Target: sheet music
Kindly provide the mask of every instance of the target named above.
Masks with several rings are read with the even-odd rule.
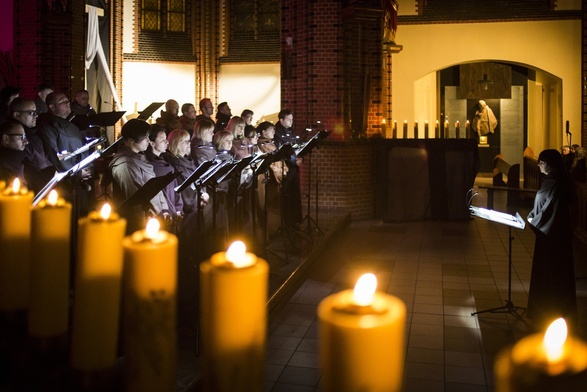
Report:
[[[521,229],[525,229],[525,222],[517,212],[515,216],[509,214],[493,210],[474,206],[470,206],[470,209],[473,215],[481,217],[481,218],[497,222],[502,224]]]

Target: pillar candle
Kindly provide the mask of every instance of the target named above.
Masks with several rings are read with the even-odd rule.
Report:
[[[30,271],[30,244],[31,210],[33,198],[33,193],[21,186],[19,179],[15,179],[13,183],[0,193],[0,249],[2,253],[0,260],[0,311],[8,312],[19,311],[28,309],[29,303]]]
[[[455,134],[456,139],[460,139],[460,125],[459,121],[456,121],[455,126]]]
[[[175,391],[177,346],[176,327],[177,275],[177,253],[178,241],[175,235],[159,229],[159,222],[155,219],[150,219],[145,230],[138,231],[123,240],[125,273],[123,294],[124,340],[126,391]]]
[[[435,138],[440,138],[440,133],[439,122],[440,121],[436,120],[435,127]]]
[[[558,391],[573,392],[584,391],[587,384],[587,344],[576,338],[566,336],[567,332],[565,323],[563,319],[558,319],[552,323],[545,334],[539,333],[524,337],[511,348],[507,349],[498,356],[495,364],[496,392],[543,392]]]
[[[393,128],[392,137],[393,139],[397,138],[397,122],[395,119],[393,123]]]
[[[470,123],[468,119],[466,122],[466,138],[469,139],[471,138],[470,125]]]
[[[269,269],[267,262],[246,251],[244,244],[238,241],[231,245],[227,252],[218,252],[200,266],[201,292],[201,319],[203,366],[203,378],[207,390],[233,392],[254,390],[258,391],[263,390],[263,374],[266,328],[266,313],[268,274]]]
[[[126,230],[126,220],[119,218],[118,214],[111,212],[109,204],[105,204],[100,212],[95,211],[78,221],[78,231],[77,258],[75,266],[74,299],[71,344],[71,366],[79,371],[90,372],[112,368],[116,364],[118,342],[121,281],[123,262],[122,240]]]
[[[444,133],[443,137],[445,138],[449,138],[449,123],[447,119],[444,124]]]
[[[47,199],[41,201],[32,209],[31,226],[31,275],[30,304],[28,318],[28,332],[30,336],[43,339],[61,336],[67,334],[69,321],[70,267],[70,245],[71,217],[72,205],[59,197],[56,191],[52,190]]]
[[[408,136],[408,124],[407,120],[405,120],[403,126],[403,137],[404,139],[408,137],[407,134]]]
[[[417,139],[419,138],[418,131],[418,121],[415,121],[414,126],[414,138]]]
[[[319,328],[319,348],[323,390],[327,392],[384,391],[400,391],[403,377],[404,359],[404,337],[406,306],[400,299],[381,292],[376,292],[376,278],[372,273],[361,276],[354,290],[345,290],[325,298],[318,306]]]
[[[385,139],[387,135],[386,134],[386,120],[384,119],[382,119],[381,125],[382,131],[382,135]]]
[[[425,123],[424,133],[425,135],[425,139],[428,139],[429,137],[429,127],[428,120],[426,120]]]

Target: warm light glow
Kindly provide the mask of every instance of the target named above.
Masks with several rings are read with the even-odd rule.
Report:
[[[19,193],[20,189],[20,182],[19,178],[15,178],[12,184],[12,193],[17,194]]]
[[[154,218],[150,218],[146,226],[145,235],[146,238],[152,240],[156,238],[158,234],[160,228],[160,224],[158,220]]]
[[[105,203],[102,207],[100,213],[101,218],[105,220],[108,220],[111,214],[111,205],[110,207],[109,203]]]
[[[386,124],[386,119],[382,119],[382,124]]]
[[[559,360],[563,354],[563,349],[567,336],[567,326],[565,321],[563,318],[559,318],[551,323],[546,332],[544,336],[543,342],[543,346],[545,350],[548,361],[551,362]]]
[[[226,259],[236,267],[242,267],[248,264],[248,262],[245,256],[246,252],[246,245],[241,241],[236,241],[231,244],[226,253]]]
[[[374,274],[368,273],[361,276],[357,282],[354,289],[353,296],[353,300],[357,305],[362,306],[367,306],[373,304],[373,299],[377,286],[377,280]]]
[[[51,190],[49,194],[47,199],[47,203],[51,206],[55,206],[57,204],[58,198],[58,194],[56,190]]]
[[[408,121],[406,120],[404,120],[404,122],[406,125]]]

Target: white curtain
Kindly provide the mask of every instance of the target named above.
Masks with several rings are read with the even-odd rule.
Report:
[[[116,109],[122,110],[119,98],[113,83],[112,79],[102,46],[99,33],[99,28],[97,8],[93,6],[88,5],[88,21],[87,44],[85,62],[86,69],[89,69],[96,56],[98,57],[99,64],[103,71],[108,83],[115,105]]]

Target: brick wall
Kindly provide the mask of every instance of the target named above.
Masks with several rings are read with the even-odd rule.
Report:
[[[326,141],[319,148],[312,153],[311,161],[312,171],[310,184],[308,184],[308,177],[310,162],[310,156],[305,156],[301,172],[302,199],[304,216],[307,212],[307,195],[310,194],[311,217],[314,217],[314,210],[316,199],[316,181],[318,181],[318,203],[319,211],[330,210],[337,210],[345,212],[351,212],[353,219],[362,219],[374,217],[373,155],[371,144],[367,142],[339,141]]]
[[[356,143],[353,139],[362,139],[380,131],[382,108],[382,78],[381,13],[379,1],[359,2],[282,0],[281,30],[282,50],[282,81],[281,85],[282,107],[294,110],[294,126],[297,132],[320,121],[320,127],[332,132],[323,147],[312,154],[312,180],[310,198],[313,207],[315,200],[315,176],[317,167],[319,178],[318,206],[322,209],[338,209],[352,212],[354,218],[373,217],[373,195],[371,151],[367,142]],[[309,164],[307,157],[301,169],[303,196],[308,195]],[[307,198],[303,199],[305,209]]]
[[[18,87],[22,89],[22,96],[33,98],[36,94],[36,87],[41,83],[46,82],[54,85],[55,89],[63,91],[68,95],[84,87],[84,74],[85,23],[86,19],[84,2],[67,2],[65,9],[60,8],[62,3],[55,3],[55,8],[51,8],[48,3],[40,0],[31,0],[15,2],[15,47],[14,62]]]

